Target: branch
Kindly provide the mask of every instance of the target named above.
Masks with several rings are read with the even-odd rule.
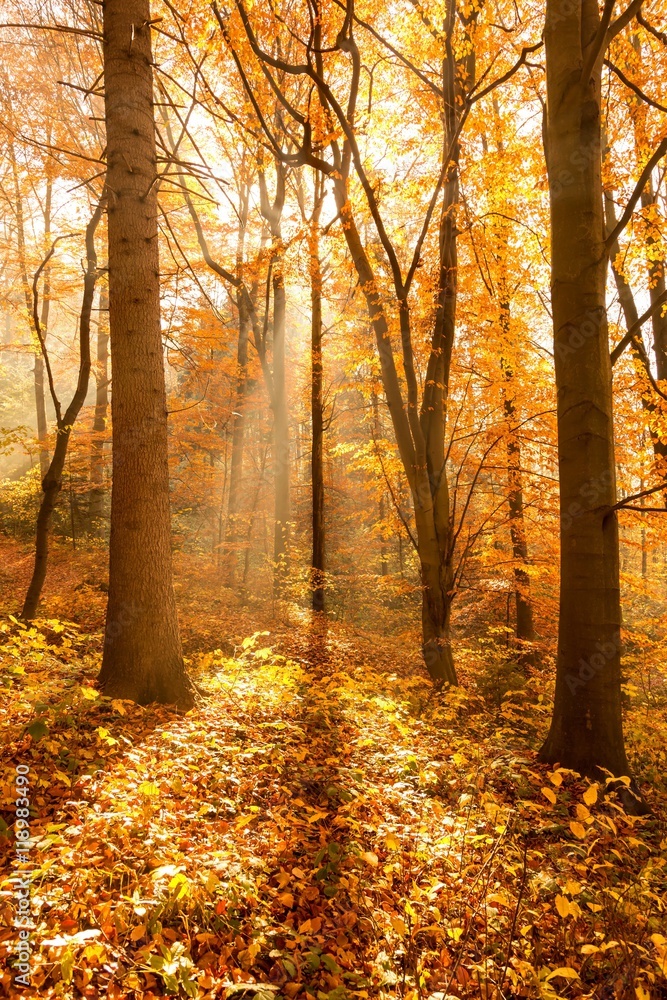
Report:
[[[634,0],[628,7],[611,25],[607,34],[607,46],[613,39],[634,17],[640,13],[643,0]]]
[[[166,410],[167,415],[170,415],[188,410],[197,406],[205,399],[207,394],[210,382],[210,377],[209,375],[206,386],[202,395],[201,398],[186,406],[175,410]]]
[[[637,20],[642,27],[665,45],[667,45],[667,34],[658,30],[646,20],[640,10],[637,14]]]
[[[605,0],[605,4],[596,35],[591,43],[581,71],[581,82],[585,85],[587,84],[594,67],[599,58],[606,49],[609,42],[608,33],[615,0]],[[639,5],[641,6],[642,0],[639,0]]]
[[[41,275],[54,253],[57,244],[62,240],[74,237],[77,233],[69,233],[58,237],[54,240],[50,249],[35,273],[33,279],[33,320],[48,378],[50,392],[56,415],[58,427],[60,427],[62,421],[61,410],[61,405],[56,393],[53,375],[42,329],[39,311],[39,299],[38,282]]]
[[[522,65],[526,64],[526,59],[529,54],[540,49],[543,45],[545,41],[541,40],[531,46],[524,47],[518,60],[507,72],[477,93],[475,94],[473,89],[469,98],[470,105],[478,101],[511,78],[518,70]]]
[[[667,107],[660,104],[649,97],[635,84],[626,77],[622,71],[609,60],[605,59],[603,64],[616,74],[623,84],[633,91],[639,98],[651,106],[667,114]]]
[[[631,326],[621,340],[611,352],[610,356],[612,367],[620,356],[630,343],[634,341],[638,333],[644,324],[667,300],[667,291],[664,291],[652,304]]]
[[[625,508],[627,504],[631,502],[653,494],[667,488],[667,480],[657,486],[633,495],[627,496],[608,509],[610,514],[613,511]],[[646,510],[650,508],[639,508],[638,509]]]
[[[653,169],[667,152],[667,137],[661,141],[653,154],[645,166],[624,211],[615,227],[607,236],[605,243],[608,251],[627,225],[644,188],[651,175]]]
[[[103,34],[89,29],[80,29],[64,25],[54,24],[56,25],[45,25],[30,23],[1,23],[0,28],[15,28],[31,30],[39,30],[54,31],[60,33],[66,33],[89,37],[102,41],[104,40]]]

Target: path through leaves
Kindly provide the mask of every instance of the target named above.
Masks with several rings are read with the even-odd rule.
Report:
[[[604,789],[564,771],[540,768],[530,750],[546,717],[535,686],[493,708],[480,696],[471,672],[465,689],[435,696],[395,642],[360,636],[295,617],[272,634],[257,633],[238,646],[235,659],[218,651],[194,657],[193,670],[204,695],[200,707],[186,715],[100,698],[92,686],[96,657],[86,654],[76,630],[53,621],[30,631],[7,621],[2,652],[7,678],[8,745],[4,755],[2,813],[10,825],[15,764],[29,763],[33,783],[31,831],[35,840],[32,898],[38,946],[32,984],[42,997],[239,997],[341,1000],[350,997],[485,997],[659,997],[667,995],[664,920],[665,860],[658,819],[630,818]],[[11,993],[9,964],[2,979],[5,994]],[[3,932],[8,963],[12,931]]]

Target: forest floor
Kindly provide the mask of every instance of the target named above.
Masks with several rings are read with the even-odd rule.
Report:
[[[517,692],[489,684],[472,649],[459,650],[463,686],[434,694],[405,635],[391,638],[316,619],[295,608],[236,608],[222,597],[215,624],[194,589],[185,587],[181,611],[190,667],[205,696],[189,714],[100,697],[94,686],[99,663],[100,599],[93,597],[92,562],[53,570],[60,603],[49,619],[28,630],[10,617],[25,570],[19,550],[5,542],[0,585],[0,677],[4,687],[0,713],[4,735],[0,779],[0,849],[4,859],[0,903],[0,991],[9,996],[112,998],[179,996],[249,1000],[346,1000],[352,998],[608,998],[643,1000],[667,997],[667,839],[666,700],[632,701],[626,719],[629,753],[653,811],[648,817],[629,817],[606,787],[536,762],[536,753],[549,721],[549,680],[537,669]],[[29,767],[32,987],[16,989],[13,868],[17,766]]]

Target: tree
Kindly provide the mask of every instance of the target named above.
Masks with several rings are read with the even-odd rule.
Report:
[[[29,621],[35,617],[46,575],[48,560],[50,523],[62,485],[62,478],[69,442],[74,424],[86,399],[91,365],[90,346],[90,321],[97,274],[97,258],[95,250],[95,233],[102,214],[102,201],[96,208],[86,230],[86,248],[87,264],[84,280],[83,298],[79,320],[79,370],[76,388],[69,405],[63,414],[56,391],[39,310],[38,283],[42,273],[48,266],[56,246],[55,242],[34,277],[32,291],[33,323],[40,347],[57,421],[55,447],[42,481],[42,496],[37,519],[34,569],[22,610],[22,618]]]
[[[541,758],[590,775],[604,768],[616,775],[628,775],[629,769],[624,745],[621,706],[621,614],[619,584],[619,553],[611,373],[606,306],[607,254],[619,231],[606,234],[602,189],[601,80],[602,64],[608,46],[642,5],[636,0],[612,21],[614,0],[607,0],[601,17],[596,0],[580,0],[569,5],[547,0],[545,29],[547,94],[544,134],[550,194],[551,236],[551,286],[558,413],[558,442],[561,522],[560,611],[555,701],[550,731],[541,751]],[[629,213],[640,194],[637,190],[628,206]]]
[[[194,698],[183,665],[172,579],[166,395],[160,316],[159,254],[157,220],[157,171],[153,97],[151,18],[148,0],[106,0],[104,7],[104,73],[107,164],[109,268],[109,313],[112,372],[112,444],[113,450],[110,543],[109,594],[100,687],[109,695],[145,703],[156,701],[191,706]]]
[[[425,17],[424,23],[448,56],[442,60],[442,77],[434,84],[424,72],[414,73],[421,86],[426,82],[437,101],[443,123],[437,175],[416,231],[414,250],[404,268],[400,243],[392,238],[357,140],[357,108],[360,98],[362,59],[354,31],[359,23],[384,47],[382,36],[357,16],[353,1],[344,5],[342,18],[335,26],[315,0],[306,5],[302,24],[310,24],[310,34],[297,55],[302,61],[290,63],[267,42],[263,47],[254,22],[240,0],[236,6],[251,50],[274,93],[279,94],[282,77],[304,76],[319,95],[319,113],[308,95],[307,109],[299,110],[283,95],[284,114],[303,133],[298,151],[281,155],[285,163],[309,164],[330,179],[346,242],[365,299],[380,359],[383,383],[401,459],[412,496],[422,583],[422,627],[424,660],[432,678],[439,683],[457,683],[450,636],[451,605],[455,591],[454,553],[456,538],[451,511],[446,467],[445,426],[450,367],[455,333],[457,280],[457,212],[459,196],[459,137],[472,104],[491,91],[495,84],[476,90],[474,31],[477,15],[450,4],[442,33]],[[435,304],[428,359],[423,372],[419,371],[411,308],[424,246],[441,196]],[[381,293],[379,272],[351,199],[352,168],[359,179],[390,277],[391,307]],[[213,7],[251,100],[258,110],[252,83],[222,15]],[[257,114],[272,149],[281,156],[279,144],[264,115]],[[350,61],[338,76],[324,53],[342,55]],[[385,44],[399,64],[413,73],[413,63],[389,44]],[[392,341],[392,326],[399,325],[401,375]],[[262,34],[268,36],[278,28],[274,21]],[[318,154],[328,145],[331,161]],[[289,32],[291,40],[299,37],[298,26]]]

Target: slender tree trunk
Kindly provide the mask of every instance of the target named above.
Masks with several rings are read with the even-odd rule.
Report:
[[[558,0],[547,0],[546,28],[547,103],[545,139],[551,206],[551,281],[557,397],[561,533],[560,611],[555,702],[550,730],[540,758],[590,775],[604,767],[616,775],[628,775],[622,728],[619,557],[612,403],[612,384],[605,295],[607,260],[601,175],[601,53],[592,52],[599,26],[598,0],[581,0],[567,8]]]
[[[527,663],[531,658],[531,651],[522,643],[532,643],[535,637],[529,575],[526,568],[529,564],[527,538],[525,527],[521,457],[521,444],[516,430],[517,421],[515,399],[515,379],[514,364],[509,356],[510,342],[510,305],[506,292],[506,282],[501,278],[500,324],[504,335],[506,352],[499,362],[504,375],[503,406],[507,429],[506,443],[509,522],[514,568],[516,624],[516,635],[520,659]]]
[[[150,10],[148,0],[105,0],[103,9],[104,27],[105,108],[108,172],[109,308],[112,373],[112,442],[113,448],[109,592],[103,660],[99,683],[106,695],[147,703],[157,701],[189,707],[193,702],[192,689],[184,670],[172,580],[167,417],[160,307],[156,177],[157,171],[154,121]]]
[[[667,472],[667,445],[662,439],[656,428],[656,418],[660,418],[663,403],[656,395],[648,384],[645,390],[642,394],[641,398],[654,455],[655,471],[664,479]],[[635,297],[629,282],[618,265],[620,249],[616,240],[610,248],[611,267],[626,325],[628,329],[635,326],[639,318]],[[605,214],[607,231],[611,232],[617,223],[612,193],[605,191]],[[636,361],[643,364],[636,345],[632,344],[632,351]],[[659,356],[658,340],[656,340],[654,326],[654,343],[656,362]],[[662,495],[667,507],[667,490]]]
[[[649,224],[647,239],[647,247],[650,251],[648,266],[649,288],[651,306],[664,294],[666,289],[665,274],[665,260],[656,252],[657,239],[653,233],[654,225]],[[664,306],[655,310],[651,318],[657,376],[658,380],[667,380],[667,313]],[[641,196],[642,206],[645,211],[657,211],[657,202],[652,178],[649,178],[647,185]]]
[[[285,167],[276,159],[276,192],[273,204],[269,202],[265,173],[260,170],[259,175],[262,215],[269,224],[272,241],[271,261],[272,265],[273,316],[272,327],[272,360],[269,390],[273,412],[274,533],[274,597],[280,597],[283,593],[287,570],[287,555],[289,539],[290,499],[290,455],[289,422],[285,370],[286,298],[284,275],[284,252],[281,221],[285,198]]]
[[[104,536],[104,525],[103,518],[105,493],[104,484],[104,439],[107,421],[108,401],[108,343],[109,339],[108,320],[109,303],[107,291],[105,287],[99,294],[99,317],[97,327],[97,341],[95,378],[96,382],[96,398],[92,434],[90,473],[91,488],[89,496],[88,519],[88,529],[92,535],[99,537]]]
[[[383,435],[380,418],[378,394],[374,390],[371,397],[373,417],[373,433],[376,443]],[[380,535],[380,574],[383,578],[388,575],[388,551],[385,538],[383,532]],[[378,514],[382,532],[386,514],[386,505],[384,492],[382,492],[379,499],[378,506]]]
[[[323,184],[321,176],[315,175],[314,207],[310,227],[309,255],[311,294],[311,404],[312,438],[311,472],[312,494],[312,568],[311,579],[313,611],[325,611],[325,542],[323,449],[324,427],[322,336],[322,277],[319,242],[319,223]]]
[[[248,357],[249,333],[251,322],[244,290],[237,290],[236,297],[239,329],[237,351],[237,377],[232,428],[232,449],[228,504],[228,511],[226,540],[226,582],[229,587],[234,587],[238,565],[238,546],[240,538],[240,529],[239,516],[241,507],[245,429],[245,410],[248,391]],[[236,274],[239,279],[243,281],[243,269],[245,252],[245,238],[249,207],[249,185],[243,184],[240,194],[239,228],[238,232]]]
[[[273,295],[273,334],[272,353],[274,397],[273,454],[275,493],[274,522],[274,561],[275,567],[274,592],[277,597],[282,594],[287,571],[287,554],[289,539],[290,497],[290,444],[285,372],[285,333],[286,305],[282,247],[274,258]]]
[[[33,313],[31,286],[28,276],[25,243],[25,223],[23,211],[23,201],[13,142],[8,147],[14,182],[14,191],[17,226],[17,246],[19,266],[29,323],[35,351],[33,378],[40,470],[42,481],[49,469],[48,435],[45,395],[44,362],[38,340]],[[44,270],[44,290],[41,315],[42,320],[48,320],[50,287],[49,270],[48,265]],[[49,175],[45,206],[45,235],[47,239],[50,228],[50,219],[52,187]],[[44,337],[47,332],[46,321],[43,325]]]
[[[90,322],[97,272],[97,261],[94,244],[95,233],[102,211],[100,203],[87,229],[86,238],[87,264],[79,326],[79,372],[76,390],[65,413],[61,416],[60,406],[54,397],[57,421],[57,431],[54,453],[42,482],[42,499],[37,517],[35,555],[33,572],[22,610],[22,618],[29,621],[35,617],[47,571],[51,520],[62,485],[63,472],[72,430],[87,395],[91,363],[90,352]],[[35,318],[35,327],[42,349],[44,349],[44,335],[38,328]]]

